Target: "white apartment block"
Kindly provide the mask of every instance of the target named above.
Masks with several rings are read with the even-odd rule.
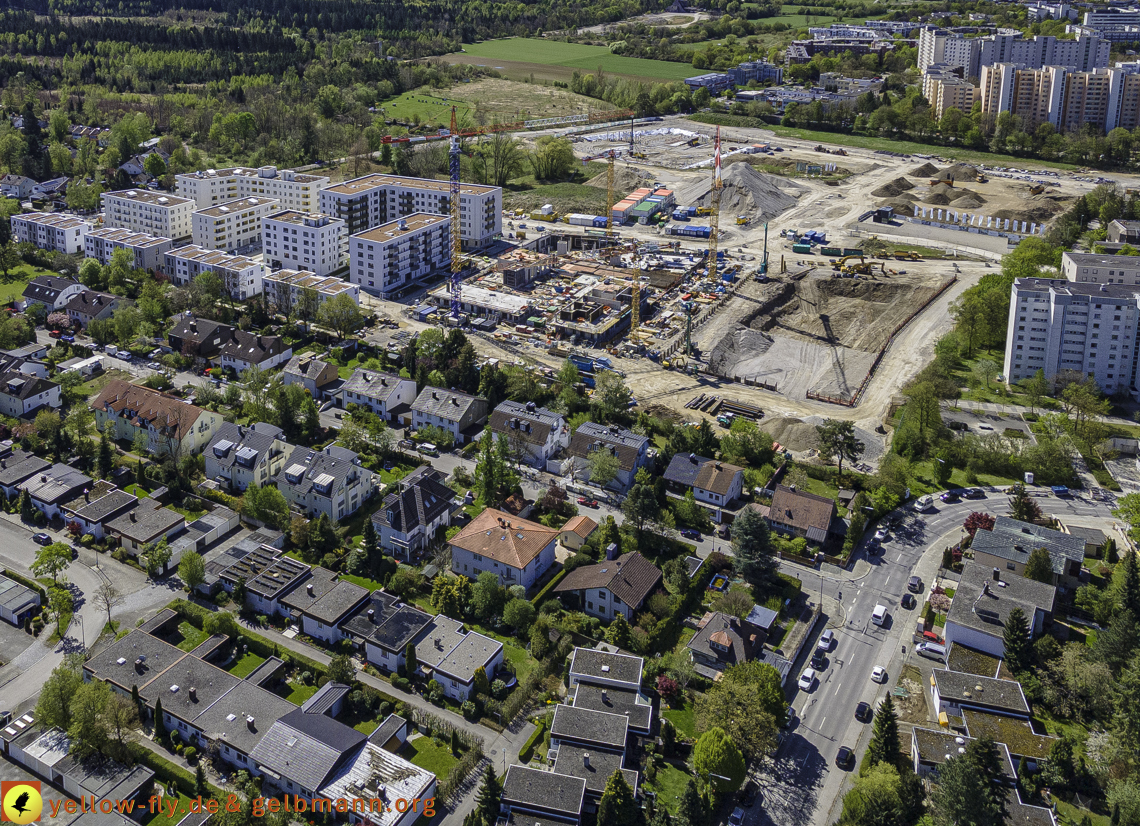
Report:
[[[932,65],[941,63],[963,68],[967,79],[980,77],[982,68],[997,63],[1018,63],[1035,70],[1047,66],[1067,66],[1076,71],[1090,71],[1108,66],[1111,44],[1108,40],[1094,34],[1083,34],[1074,40],[1060,40],[1052,36],[1035,36],[1026,40],[1018,33],[989,35],[982,37],[971,37],[941,29],[926,27],[919,32],[918,67],[920,73]]]
[[[1129,391],[1136,397],[1136,347],[1140,314],[1140,296],[1135,287],[1088,283],[1084,284],[1060,279],[1019,279],[1013,284],[1004,367],[1008,382],[1014,383],[1033,376],[1040,368],[1050,380],[1061,370],[1074,370],[1093,378],[1106,394]]]
[[[304,290],[313,290],[318,298],[318,307],[327,300],[341,294],[346,294],[359,306],[359,286],[334,277],[320,276],[312,272],[283,269],[275,272],[266,272],[263,277],[263,288],[268,305],[284,315],[288,315],[293,307],[297,305],[300,293]]]
[[[194,211],[192,218],[192,234],[194,244],[205,249],[231,251],[247,248],[261,242],[262,221],[265,217],[280,210],[280,204],[277,200],[251,196],[228,201],[218,205]]]
[[[1126,285],[1131,287],[1140,286],[1140,256],[1120,256],[1065,252],[1062,257],[1061,272],[1067,280],[1077,283],[1106,284]]]
[[[174,246],[170,238],[154,236],[124,229],[104,228],[88,232],[84,240],[84,252],[86,257],[95,259],[104,265],[109,264],[114,250],[121,248],[127,249],[133,256],[135,268],[161,273],[165,270],[165,254]]]
[[[279,201],[282,208],[308,212],[316,211],[319,204],[319,192],[330,184],[330,178],[287,170],[279,170],[274,166],[266,166],[255,169],[238,167],[223,169],[213,169],[176,175],[177,194],[194,200],[197,208],[203,209],[242,197],[265,197]]]
[[[263,258],[268,265],[308,271],[324,277],[341,267],[347,256],[347,242],[346,221],[319,213],[302,213],[293,209],[269,215],[262,220]]]
[[[381,225],[350,238],[350,281],[369,293],[385,298],[393,296],[413,281],[445,266],[450,262],[450,221],[448,217],[436,214],[414,213],[409,216]]]
[[[16,241],[30,243],[44,250],[72,254],[83,253],[85,235],[92,230],[92,224],[74,216],[60,213],[28,213],[14,216],[10,219],[12,235]]]
[[[138,232],[178,240],[192,235],[192,214],[196,205],[190,199],[148,190],[131,190],[103,193],[104,226],[110,228],[123,228]]]
[[[167,251],[164,256],[164,268],[166,276],[179,286],[186,286],[196,277],[205,272],[213,272],[223,279],[225,289],[235,301],[244,301],[263,291],[264,265],[257,261],[243,256],[238,256],[215,250],[205,250],[192,244]]]
[[[450,194],[448,181],[373,174],[323,189],[320,195],[320,212],[345,220],[349,236],[418,213],[450,215]],[[463,183],[460,190],[460,234],[463,250],[476,250],[490,246],[502,230],[502,193],[501,188]]]

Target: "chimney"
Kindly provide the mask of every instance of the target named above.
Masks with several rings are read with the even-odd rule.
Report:
[[[583,752],[583,764],[585,768],[590,768],[590,756],[588,752]]]
[[[307,595],[311,597],[314,596],[314,591],[312,583],[308,583],[306,586]]]
[[[723,469],[723,467],[722,463],[718,461],[718,462],[715,463],[715,467],[718,471]]]
[[[999,569],[995,567],[992,571],[992,579],[996,582],[1000,582],[1000,574]]]
[[[130,514],[130,520],[132,523],[137,522],[137,515],[132,511]]]
[[[375,610],[370,608],[367,612],[368,619],[371,621],[374,621],[375,614]]]
[[[196,687],[189,687],[189,697],[192,702],[197,702],[196,691]]]
[[[252,716],[247,716],[247,726],[250,731],[255,731],[255,718]]]
[[[601,694],[601,698],[603,702],[607,702],[607,691],[606,689],[602,689]]]

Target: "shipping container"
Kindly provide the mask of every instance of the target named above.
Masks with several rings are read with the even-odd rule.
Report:
[[[843,256],[861,256],[864,254],[862,248],[843,248]]]
[[[821,253],[826,256],[834,257],[838,257],[843,254],[842,249],[838,247],[825,247],[821,249]]]
[[[592,220],[592,227],[605,229],[607,224],[607,219],[603,216],[595,216]]]
[[[680,209],[676,209],[672,214],[673,220],[682,221],[688,221],[690,220],[689,216],[686,211]]]
[[[794,244],[792,249],[794,253],[801,254],[809,254],[812,252],[812,248],[810,244],[798,243],[799,244]]]

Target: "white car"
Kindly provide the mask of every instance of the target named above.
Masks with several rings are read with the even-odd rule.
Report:
[[[816,677],[816,671],[811,668],[807,668],[801,675],[798,682],[798,688],[803,691],[810,692],[814,685]]]
[[[874,541],[882,543],[888,537],[888,532],[886,528],[881,528],[876,531],[874,537]]]
[[[880,684],[886,682],[888,675],[886,669],[880,666],[875,666],[871,675],[871,679],[875,682]]]
[[[831,629],[827,629],[821,635],[817,644],[817,648],[819,651],[826,652],[830,651],[833,642],[835,638],[834,631]]]

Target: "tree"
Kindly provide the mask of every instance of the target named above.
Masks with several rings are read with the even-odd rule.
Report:
[[[831,419],[826,419],[824,423],[816,426],[820,444],[820,452],[825,461],[837,460],[839,476],[842,477],[842,467],[845,459],[854,462],[860,457],[865,449],[865,444],[856,438],[854,427],[854,422]]]
[[[521,141],[506,132],[496,132],[487,140],[479,142],[474,148],[473,153],[482,182],[501,187],[522,171],[525,155]]]
[[[965,521],[963,527],[972,540],[978,530],[992,530],[996,523],[995,517],[989,514],[982,512],[971,512]]]
[[[740,682],[730,682],[716,685],[698,698],[695,709],[696,729],[703,732],[718,726],[726,731],[739,746],[749,760],[757,758],[767,753],[775,746],[777,738],[777,718],[770,707],[766,708],[759,703],[760,689]]]
[[[707,806],[697,787],[695,780],[690,778],[678,804],[677,815],[677,826],[704,826],[708,816]]]
[[[343,654],[332,657],[327,668],[327,675],[330,681],[352,686],[356,679],[356,673],[349,656]]]
[[[179,576],[188,592],[193,594],[196,588],[205,581],[205,569],[203,557],[195,551],[185,551],[182,556],[178,568]]]
[[[1134,774],[1140,766],[1140,657],[1136,657],[1122,673],[1116,686],[1115,697],[1115,708],[1110,729],[1113,752],[1127,766],[1130,773]]]
[[[203,764],[200,760],[196,766],[195,777],[195,795],[204,798],[209,795],[209,789],[204,770]]]
[[[62,587],[51,587],[49,591],[49,607],[55,617],[57,635],[62,637],[66,626],[62,623],[66,617],[69,624],[73,614],[74,602],[71,591]]]
[[[987,359],[981,359],[973,365],[972,371],[975,377],[984,383],[987,389],[990,383],[1001,371],[1001,367],[997,362]]]
[[[622,826],[637,826],[644,822],[644,816],[621,770],[617,768],[607,780],[599,802],[597,816],[599,824],[622,824]]]
[[[731,532],[735,571],[740,577],[753,586],[764,587],[768,585],[776,574],[778,563],[771,541],[769,526],[763,516],[759,512],[752,509],[744,509],[732,524]]]
[[[491,764],[488,765],[483,778],[483,782],[478,792],[475,805],[475,810],[483,819],[483,823],[493,826],[500,815],[502,788]]]
[[[67,731],[72,742],[71,751],[81,758],[88,756],[98,751],[107,740],[108,732],[104,713],[111,694],[109,684],[101,680],[92,680],[79,686],[71,700],[71,725]]]
[[[82,668],[84,659],[82,654],[77,653],[66,656],[63,662],[55,668],[44,682],[35,709],[35,718],[43,729],[56,728],[68,730],[71,724],[71,701],[79,687],[83,684]]]
[[[605,488],[616,476],[620,469],[620,462],[616,455],[607,449],[598,449],[590,452],[587,459],[590,475],[590,480],[593,484]]]
[[[714,727],[703,733],[697,741],[693,750],[693,768],[700,779],[714,788],[718,794],[729,795],[734,794],[744,782],[746,771],[744,756],[738,747],[724,730],[718,727]]]
[[[619,613],[613,620],[607,629],[605,637],[608,643],[624,650],[631,650],[633,647],[633,640],[632,631],[624,615]]]
[[[279,530],[283,530],[289,525],[289,505],[283,494],[276,487],[270,486],[260,487],[252,483],[246,490],[243,497],[241,509],[243,515],[251,519],[257,520]]]
[[[484,433],[479,442],[478,458],[474,472],[474,480],[473,487],[479,499],[488,507],[495,507],[510,495],[518,483],[518,477],[510,467],[508,459],[509,446],[504,439],[495,440],[489,427]]]
[[[595,390],[592,400],[592,406],[598,421],[604,423],[627,420],[630,403],[632,396],[631,392],[620,375],[613,371],[607,370],[596,374],[595,379]]]
[[[155,741],[161,743],[166,740],[167,734],[162,706],[160,697],[156,699],[154,709],[154,718],[153,737]]]
[[[879,763],[885,763],[892,766],[897,765],[900,754],[898,720],[891,697],[888,693],[881,703],[875,715],[871,740],[868,746],[868,756],[869,764],[873,766]]]
[[[239,576],[234,585],[232,593],[232,598],[239,611],[244,610],[247,594],[246,581],[244,576]]]
[[[1029,623],[1023,610],[1015,606],[1010,612],[1005,623],[1003,637],[1005,660],[1014,674],[1020,674],[1028,670],[1032,662],[1033,657]]]
[[[923,805],[922,781],[908,769],[901,773],[894,765],[883,762],[869,768],[855,780],[854,784],[843,798],[843,810],[837,826],[908,826],[916,822],[921,814]]]
[[[959,826],[964,823],[973,826],[1002,826],[1005,820],[1005,792],[1000,763],[995,745],[989,737],[984,736],[967,744],[965,754],[953,756],[940,767],[937,784],[930,797],[930,807],[936,826]]]
[[[713,610],[724,614],[742,619],[749,614],[756,604],[746,589],[735,586],[723,594],[713,604]]]
[[[1038,547],[1031,552],[1027,560],[1024,573],[1024,577],[1046,584],[1053,584],[1053,567],[1050,553],[1043,547]]]
[[[345,292],[331,298],[327,299],[321,304],[316,316],[317,323],[334,331],[341,340],[360,329],[364,322],[364,317],[358,304]]]
[[[100,434],[100,439],[96,463],[97,471],[99,476],[104,479],[108,478],[113,470],[114,453],[109,436],[106,430]]]
[[[155,579],[165,574],[167,566],[173,555],[165,536],[149,547],[146,553],[146,565],[147,573],[150,578]]]
[[[432,584],[431,606],[439,613],[451,617],[464,617],[467,613],[467,607],[472,598],[472,588],[470,580],[465,577],[443,576],[436,576]]]
[[[1028,397],[1031,409],[1031,411],[1035,411],[1036,407],[1040,404],[1041,399],[1047,395],[1049,391],[1049,382],[1044,373],[1043,369],[1038,369],[1036,373],[1031,377],[1023,380],[1018,384]]]
[[[1023,485],[1019,484],[1014,486],[1014,491],[1010,501],[1010,514],[1012,518],[1020,521],[1032,523],[1040,519],[1042,515],[1040,507],[1037,503],[1028,493]]]
[[[409,642],[405,650],[405,673],[412,676],[418,672],[418,657],[414,643]]]
[[[509,601],[503,609],[503,621],[513,628],[519,637],[523,637],[529,629],[536,616],[536,609],[527,599],[516,598]]]
[[[113,581],[106,581],[101,584],[96,591],[93,600],[94,604],[105,611],[107,615],[107,626],[112,626],[112,610],[126,600]]]
[[[531,154],[529,159],[536,179],[547,181],[559,181],[567,179],[575,170],[577,163],[569,139],[549,136],[539,137],[535,142],[535,149]]]
[[[38,576],[51,576],[53,584],[58,584],[59,576],[69,565],[72,560],[72,550],[66,543],[57,542],[44,546],[38,547],[35,558],[31,566],[32,571]],[[26,490],[21,494],[27,494]]]
[[[1134,616],[1140,616],[1140,565],[1134,552],[1127,552],[1119,564],[1121,570],[1119,591],[1121,608],[1130,611]]]
[[[473,587],[473,598],[472,607],[478,620],[485,622],[501,614],[509,595],[501,584],[498,575],[491,571],[484,571],[479,574]]]
[[[130,746],[133,741],[133,733],[139,722],[138,705],[129,698],[117,693],[111,693],[104,708],[104,718],[108,739],[104,749],[113,759],[127,763],[132,761]]]

